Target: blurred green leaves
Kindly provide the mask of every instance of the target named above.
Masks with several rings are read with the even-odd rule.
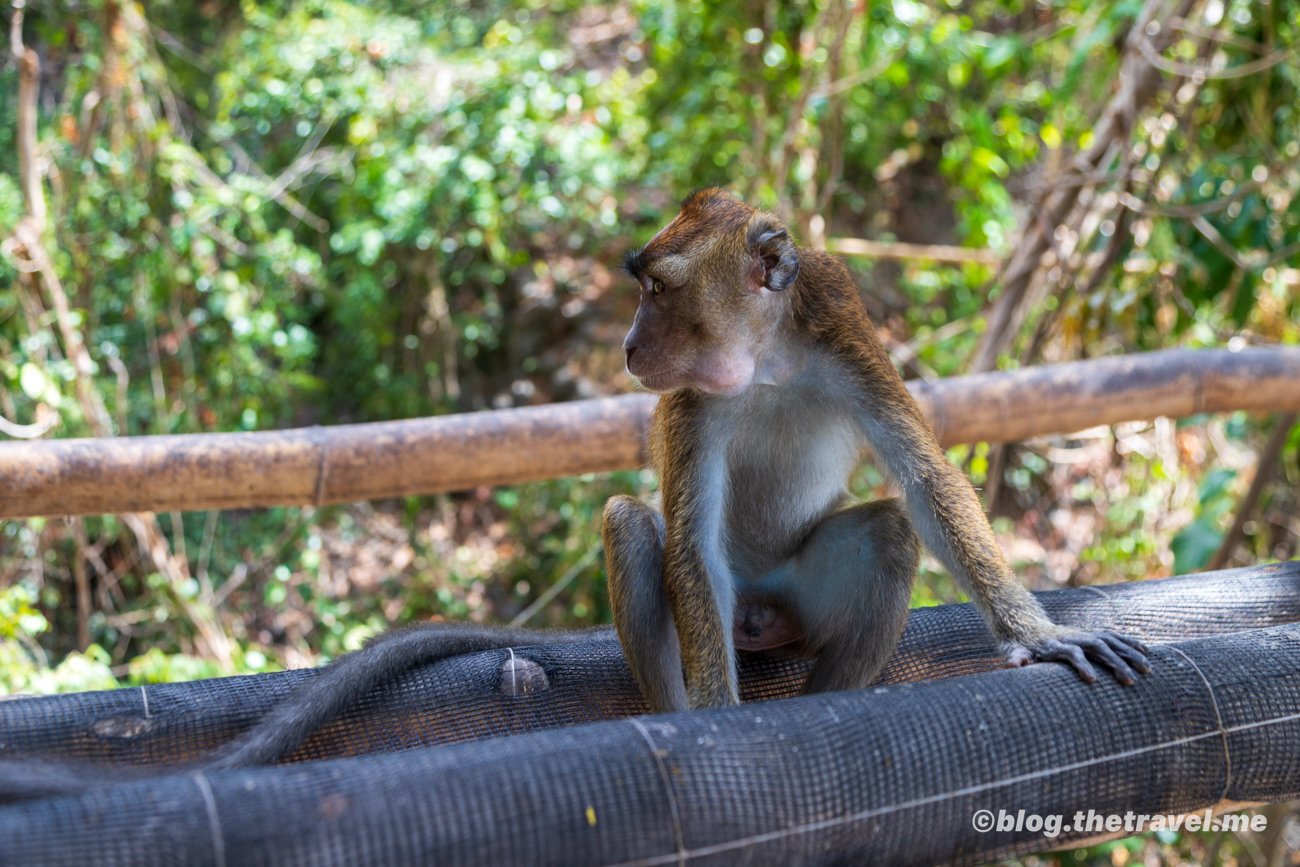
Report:
[[[51,666],[36,638],[49,629],[49,623],[35,607],[37,600],[31,588],[17,585],[0,590],[0,694],[69,692],[111,688],[119,685],[109,669],[110,656],[100,646],[92,645],[83,653],[69,653],[55,666]]]
[[[594,357],[615,356],[625,310],[612,300],[589,318],[570,318],[572,300],[615,290],[618,253],[649,236],[693,187],[718,183],[786,213],[804,244],[835,234],[1012,250],[1031,219],[1024,202],[1092,136],[1140,4],[1133,0],[842,4],[835,0],[783,0],[763,6],[691,0],[618,4],[295,0],[96,6],[57,0],[28,10],[25,38],[47,62],[39,125],[55,262],[95,365],[92,375],[120,434],[254,429],[414,416],[581,394],[573,372]],[[1053,255],[1094,263],[1116,248],[1097,280],[1074,288],[1049,274],[1021,337],[1028,364],[1034,343],[1057,359],[1227,339],[1296,342],[1299,211],[1297,70],[1282,63],[1259,75],[1169,88],[1115,148],[1133,159],[1128,218],[1054,238]],[[172,540],[194,563],[187,599],[211,592],[240,609],[241,667],[259,671],[271,646],[336,655],[370,629],[431,615],[459,617],[520,610],[591,550],[604,497],[653,484],[630,473],[399,504],[411,560],[350,597],[347,583],[331,577],[331,540],[354,547],[380,522],[376,512],[333,510],[308,520],[299,509],[224,516],[214,537],[190,517]],[[985,327],[996,271],[984,265],[856,263],[854,271],[909,377],[961,373]],[[1,411],[18,422],[57,412],[64,437],[88,432],[50,311],[5,257],[0,269]],[[126,673],[141,680],[199,675],[183,619],[166,606],[111,519],[87,521],[91,542],[109,561],[93,583],[122,597],[97,598],[93,633],[121,664],[144,645],[172,643]],[[1096,538],[1078,542],[1083,561],[1114,574],[1146,574],[1173,530],[1147,516],[1185,505],[1143,487],[1109,501],[1082,481],[1070,486],[1108,512]],[[54,528],[7,524],[3,552],[37,609],[70,635],[70,540]],[[1233,4],[1212,60],[1235,66],[1300,36],[1296,9]],[[1205,494],[1174,545],[1178,571],[1203,563],[1232,502],[1222,490]],[[591,568],[538,617],[554,624],[599,619],[607,612],[598,569]],[[1003,467],[1003,481],[1028,510],[1054,483],[1048,462],[1029,449]],[[0,146],[0,232],[22,215],[15,149]],[[1149,471],[1191,497],[1182,467],[1140,456],[1125,466]],[[978,482],[987,483],[990,450],[980,445],[959,459]],[[0,112],[13,116],[16,73],[0,70]],[[1166,53],[1192,63],[1200,49],[1188,31]],[[1120,208],[1119,189],[1097,187],[1088,201]],[[302,612],[292,630],[269,612]],[[206,549],[209,586],[196,573]]]
[[[1210,559],[1222,543],[1225,535],[1221,522],[1224,515],[1229,513],[1235,501],[1229,486],[1237,474],[1235,470],[1219,468],[1210,471],[1197,487],[1198,505],[1195,519],[1177,533],[1170,544],[1175,556],[1174,574],[1185,574],[1203,567]]]

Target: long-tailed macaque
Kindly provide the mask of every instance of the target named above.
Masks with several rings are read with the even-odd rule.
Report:
[[[948,461],[880,344],[845,267],[829,254],[797,248],[780,222],[715,188],[691,195],[676,218],[625,263],[641,288],[640,306],[624,345],[628,370],[647,388],[662,394],[652,424],[652,449],[664,499],[662,514],[625,495],[608,501],[603,531],[614,620],[629,665],[654,713],[737,703],[736,650],[784,650],[817,655],[805,688],[808,692],[864,687],[880,672],[902,632],[919,555],[918,534],[973,598],[1012,666],[1046,660],[1067,661],[1088,682],[1095,679],[1089,656],[1127,684],[1148,668],[1142,643],[1118,635],[1056,626],[1009,570],[970,483]],[[508,647],[591,640],[600,634],[435,624],[387,633],[332,664],[213,758],[178,770],[237,768],[274,763],[374,688],[410,669],[454,655]],[[72,792],[157,774],[160,769],[90,766],[58,761],[0,761],[0,802]],[[845,486],[866,445],[904,494],[906,509],[896,500],[850,505]]]
[[[625,261],[625,269],[640,285],[639,307],[624,346],[627,370],[646,388],[662,395],[653,417],[651,445],[662,493],[662,514],[630,497],[614,497],[605,508],[603,532],[615,625],[635,678],[655,713],[738,703],[735,650],[783,647],[816,655],[806,692],[866,687],[884,666],[903,628],[919,554],[917,534],[973,599],[1011,666],[1049,660],[1070,663],[1086,682],[1096,679],[1089,657],[1127,684],[1149,669],[1141,642],[1112,633],[1067,628],[1054,624],[1008,568],[971,484],[948,460],[880,343],[845,265],[826,253],[798,248],[780,221],[715,188],[689,196],[677,217]],[[845,487],[866,446],[905,499],[852,505]]]

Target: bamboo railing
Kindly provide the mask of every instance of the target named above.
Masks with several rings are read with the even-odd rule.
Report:
[[[0,443],[0,518],[242,508],[347,502],[458,490],[645,466],[645,431],[657,397],[645,393],[525,408],[398,421],[262,432],[33,441]],[[1203,412],[1300,410],[1300,348],[1274,347],[1230,350],[1171,350],[908,384],[942,444],[1011,441],[1160,416],[1183,417]]]

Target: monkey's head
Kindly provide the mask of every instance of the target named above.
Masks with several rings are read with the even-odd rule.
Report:
[[[773,216],[746,205],[721,188],[698,191],[685,201],[679,214],[644,247],[627,255],[623,267],[640,284],[639,304],[632,327],[623,344],[628,372],[650,391],[664,393],[692,387],[709,394],[735,394],[768,375],[773,364],[779,364],[772,351],[782,340],[778,330],[791,309],[788,291],[799,275],[799,252],[784,226]]]

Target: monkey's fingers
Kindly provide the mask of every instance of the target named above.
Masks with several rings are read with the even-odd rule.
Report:
[[[1106,630],[1097,633],[1116,653],[1139,672],[1145,674],[1151,672],[1151,666],[1146,656],[1151,652],[1141,641],[1116,633]]]
[[[1072,666],[1085,682],[1091,683],[1096,680],[1096,673],[1094,669],[1089,663],[1082,647],[1075,643],[1053,639],[1046,639],[1031,650],[1036,661],[1051,661],[1062,662]]]
[[[1129,686],[1136,684],[1136,677],[1130,667],[1120,656],[1107,640],[1108,636],[1101,634],[1087,634],[1077,637],[1071,636],[1070,640],[1082,648],[1087,656],[1111,671],[1119,682],[1124,685]]]
[[[1120,633],[1114,633],[1107,630],[1103,633],[1111,638],[1116,639],[1139,653],[1145,655],[1150,653],[1149,649],[1144,643],[1137,639]],[[1145,658],[1143,662],[1145,665]]]

